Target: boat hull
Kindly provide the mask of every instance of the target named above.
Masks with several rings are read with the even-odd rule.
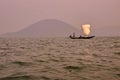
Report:
[[[78,37],[74,37],[70,36],[71,39],[90,39],[94,37],[96,36],[83,37],[83,36]]]

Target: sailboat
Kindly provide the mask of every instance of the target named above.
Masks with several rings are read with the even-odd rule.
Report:
[[[96,36],[89,36],[89,35],[91,31],[91,25],[89,24],[84,24],[83,26],[82,24],[82,29],[84,36],[79,35],[81,36],[77,37],[75,37],[75,33],[73,33],[73,37],[71,34],[69,37],[69,38],[74,39],[90,39]]]

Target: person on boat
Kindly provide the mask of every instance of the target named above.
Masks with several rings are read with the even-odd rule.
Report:
[[[69,37],[72,38],[71,34]]]
[[[81,34],[80,37],[82,37]]]
[[[73,38],[75,38],[75,33],[73,33]]]

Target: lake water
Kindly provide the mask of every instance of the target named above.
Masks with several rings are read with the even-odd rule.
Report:
[[[95,38],[86,40],[81,40],[77,39],[75,40],[67,38],[0,38],[0,80],[120,80],[120,37],[97,37],[99,38]]]

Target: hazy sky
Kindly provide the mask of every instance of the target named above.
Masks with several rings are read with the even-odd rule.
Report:
[[[103,28],[107,29],[107,28],[111,29],[118,28],[114,30],[120,30],[120,0],[0,0],[0,34],[8,32],[12,32],[17,31],[26,27],[29,25],[41,20],[48,19],[56,19],[64,21],[74,26],[79,28],[81,25],[82,24],[86,23],[90,23],[93,25],[94,29],[98,30]],[[113,30],[113,33],[115,33],[116,31]],[[120,32],[118,32],[116,33],[120,33]],[[102,35],[102,30],[101,33]]]

